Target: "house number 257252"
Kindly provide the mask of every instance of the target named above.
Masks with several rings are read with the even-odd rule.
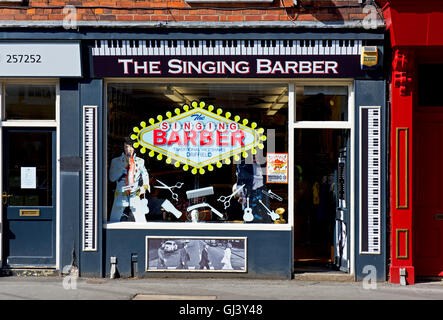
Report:
[[[41,63],[41,55],[35,54],[37,55],[6,55],[6,62],[15,64],[18,63]]]

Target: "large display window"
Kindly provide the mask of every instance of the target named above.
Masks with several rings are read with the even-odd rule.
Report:
[[[288,104],[290,92],[288,84],[271,82],[266,83],[182,82],[155,83],[137,82],[112,82],[107,82],[107,223],[132,222],[140,223],[162,222],[272,224],[285,224],[288,220],[288,140]]]

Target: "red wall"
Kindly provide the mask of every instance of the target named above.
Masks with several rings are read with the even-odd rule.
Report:
[[[407,284],[415,284],[414,256],[413,201],[413,177],[414,159],[413,141],[414,133],[413,120],[415,99],[414,95],[416,83],[416,63],[418,55],[431,57],[434,50],[443,45],[443,1],[437,0],[393,0],[389,1],[377,1],[385,7],[383,11],[387,27],[391,37],[392,57],[391,106],[391,157],[390,162],[391,231],[391,262],[389,276],[390,282],[400,283],[400,270],[405,268]]]

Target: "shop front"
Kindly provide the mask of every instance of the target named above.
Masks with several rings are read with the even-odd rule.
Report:
[[[42,79],[6,79],[3,86],[2,160],[3,170],[2,255],[3,269],[25,267],[78,268],[81,276],[125,277],[188,276],[268,278],[291,278],[298,269],[320,266],[340,271],[360,280],[370,273],[379,280],[386,279],[385,168],[385,136],[386,132],[385,83],[383,75],[383,53],[384,35],[378,32],[342,30],[331,33],[281,30],[263,31],[241,29],[197,31],[190,29],[170,32],[86,29],[75,37],[81,46],[82,76],[69,74]],[[16,81],[29,86],[35,82],[40,86],[33,104],[22,98],[21,87],[14,87]],[[20,242],[33,258],[41,247],[41,260],[12,260],[27,254],[12,251]],[[42,39],[55,44],[59,38],[72,38],[72,33],[60,31],[52,36],[37,33]],[[46,190],[34,203],[29,200],[40,187]],[[9,120],[9,114],[27,111],[24,118]],[[44,105],[37,119],[27,117]],[[17,203],[16,193],[29,201]],[[54,116],[47,105],[54,105]],[[16,227],[24,219],[23,228]]]
[[[92,159],[90,172],[84,170],[84,207],[95,203],[84,213],[83,240],[83,256],[92,256],[102,242],[104,276],[175,276],[192,275],[281,278],[291,278],[294,271],[309,266],[322,266],[348,273],[360,280],[367,272],[366,265],[374,266],[378,279],[385,279],[384,198],[384,148],[385,94],[382,68],[384,35],[343,33],[332,39],[327,33],[308,38],[300,34],[276,33],[271,37],[238,31],[228,35],[214,33],[145,38],[89,41],[87,45],[91,63],[91,76],[102,85],[103,103],[86,106],[83,121],[84,139],[91,139],[90,149],[85,143],[84,160]],[[96,231],[103,225],[102,233]]]
[[[442,110],[443,102],[439,93],[439,83],[435,76],[442,70],[443,25],[441,21],[443,7],[439,1],[421,1],[419,4],[413,1],[384,1],[384,12],[390,37],[392,50],[391,99],[391,181],[390,185],[391,201],[391,263],[389,271],[389,280],[395,283],[414,284],[417,277],[443,277],[443,229],[443,216],[441,163],[443,159],[441,153],[443,114]]]

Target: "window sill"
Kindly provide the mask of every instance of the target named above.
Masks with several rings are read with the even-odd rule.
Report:
[[[233,223],[207,223],[201,222],[197,223],[187,222],[181,222],[177,223],[171,222],[149,222],[145,223],[127,222],[114,222],[112,223],[106,223],[103,225],[103,229],[116,230],[126,229],[131,230],[150,230],[154,229],[173,230],[243,230],[247,231],[252,230],[275,231],[291,231],[291,227],[287,224],[255,224]]]

